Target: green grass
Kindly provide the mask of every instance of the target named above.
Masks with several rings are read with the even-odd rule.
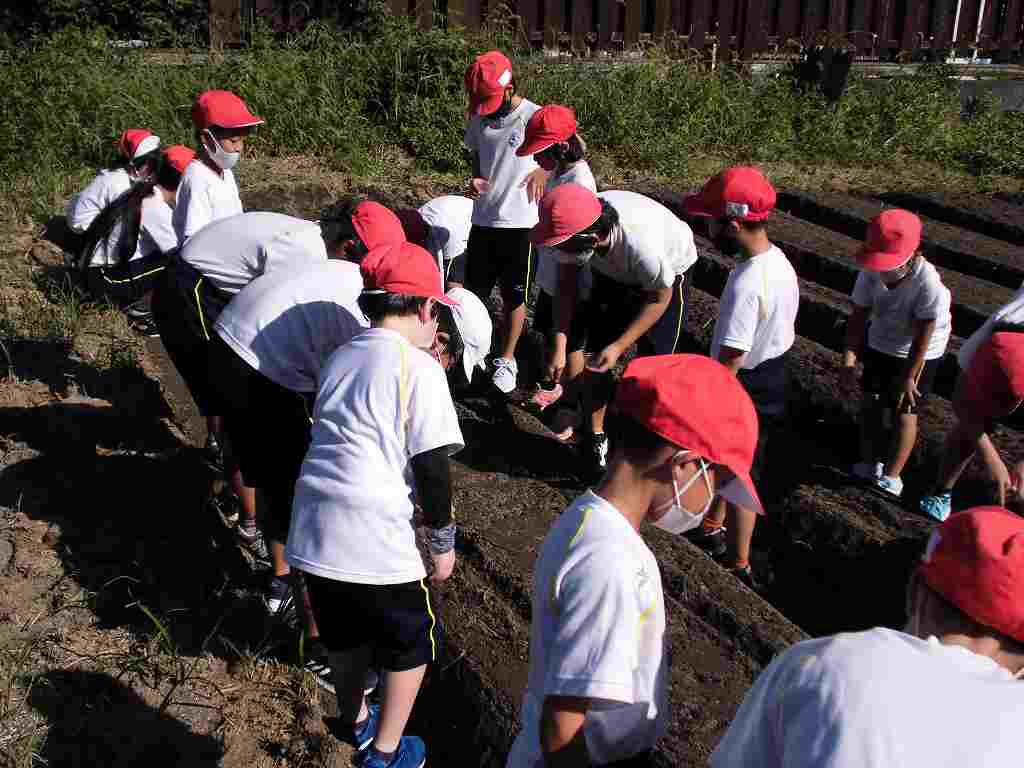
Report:
[[[219,87],[236,90],[267,123],[250,142],[252,156],[310,155],[358,177],[387,174],[387,147],[399,147],[425,169],[449,173],[466,171],[461,142],[465,120],[462,71],[475,53],[497,43],[510,50],[512,39],[507,28],[491,28],[489,40],[440,30],[418,31],[405,20],[378,13],[361,33],[342,33],[319,24],[284,40],[258,34],[249,47],[229,57],[206,57],[203,64],[151,64],[145,52],[110,49],[105,32],[68,29],[15,49],[0,70],[5,85],[0,94],[0,196],[38,217],[53,211],[54,205],[95,168],[111,160],[113,140],[125,126],[149,126],[168,143],[193,141],[188,111],[195,95],[204,88]],[[800,95],[786,76],[747,77],[727,68],[709,74],[691,59],[670,59],[656,49],[641,63],[617,67],[551,65],[527,56],[516,61],[519,90],[539,103],[562,102],[576,107],[589,146],[618,166],[665,177],[685,177],[695,160],[711,156],[723,161],[776,162],[870,168],[897,168],[920,162],[967,174],[1024,176],[1024,160],[1017,149],[1024,138],[1024,120],[985,106],[973,120],[961,120],[955,81],[943,67],[925,67],[874,88],[855,76],[841,103],[831,106],[815,94]]]

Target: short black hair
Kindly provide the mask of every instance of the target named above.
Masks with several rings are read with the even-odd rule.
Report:
[[[358,305],[371,323],[378,323],[387,316],[404,316],[417,314],[428,300],[426,297],[412,296],[404,294],[396,294],[384,292],[363,292],[358,299]],[[440,304],[435,304],[434,313],[439,312]]]
[[[631,417],[620,413],[613,413],[609,423],[612,442],[615,450],[620,452],[631,464],[643,464],[650,460],[655,453],[674,444],[651,431]]]
[[[618,213],[614,207],[604,199],[599,198],[601,206],[601,213],[595,222],[577,234],[588,235],[595,234],[603,238],[607,236],[611,231],[613,227],[619,223],[619,217]]]
[[[364,255],[367,249],[355,229],[352,218],[357,207],[367,199],[360,196],[351,196],[337,201],[323,209],[320,215],[319,220],[324,241],[331,247],[347,240],[354,240],[357,245],[357,251]]]
[[[180,184],[181,174],[165,157],[162,157],[155,178],[157,184],[167,190],[176,190]]]

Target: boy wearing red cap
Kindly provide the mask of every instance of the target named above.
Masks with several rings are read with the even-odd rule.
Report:
[[[397,212],[409,241],[422,246],[435,256],[447,289],[463,286],[465,282],[466,252],[471,229],[474,204],[473,199],[460,195],[443,195],[430,200],[418,209],[407,209]]]
[[[957,382],[952,405],[958,421],[947,437],[936,492],[921,499],[920,509],[935,519],[945,520],[951,512],[953,487],[976,453],[980,454],[996,487],[997,502],[1002,506],[1008,503],[1010,491],[1024,492],[1024,480],[1019,463],[1012,473],[1003,461],[988,435],[997,420],[1005,418],[1014,412],[1024,400],[1024,325],[997,322],[983,326],[976,334],[983,334],[979,347],[974,336],[961,348],[960,364],[967,363]]]
[[[753,477],[760,483],[765,473],[770,436],[786,428],[787,374],[787,355],[795,340],[795,324],[800,298],[798,278],[786,255],[769,239],[766,223],[776,203],[776,192],[766,177],[755,167],[731,167],[709,180],[699,194],[689,197],[684,205],[688,214],[710,219],[709,233],[718,251],[737,259],[722,293],[710,353],[735,373],[754,402],[761,423]],[[750,564],[750,548],[757,515],[753,510],[728,506],[721,499],[707,517],[693,541],[716,557],[725,557],[728,568],[750,587],[757,588]]]
[[[935,530],[908,589],[908,620],[904,632],[881,628],[800,642],[776,658],[759,676],[710,760],[711,768],[845,768],[923,766],[998,768],[1020,764],[1020,747],[1016,738],[1024,712],[1024,613],[1024,519],[998,507],[983,507],[955,514]]]
[[[179,188],[174,213],[174,228],[182,245],[197,232],[211,222],[241,213],[243,209],[232,169],[240,160],[246,138],[253,128],[264,123],[263,119],[252,115],[242,99],[229,91],[209,90],[199,95],[192,109],[192,119],[201,151],[200,157],[187,168]]]
[[[759,510],[760,504],[749,473],[757,439],[757,418],[751,399],[724,366],[701,355],[666,355],[635,360],[627,367],[615,399],[619,432],[604,479],[595,490],[584,493],[559,516],[540,547],[534,574],[528,683],[521,709],[522,728],[507,759],[507,768],[541,768],[548,765],[649,765],[650,754],[668,723],[665,644],[665,608],[658,564],[639,532],[644,521],[677,535],[698,525],[718,492]]]
[[[585,349],[595,355],[585,374],[582,389],[591,431],[581,444],[589,468],[599,473],[605,469],[609,443],[604,431],[604,418],[613,383],[613,371],[620,357],[636,342],[640,354],[668,354],[675,351],[682,330],[684,275],[698,260],[693,235],[688,225],[654,200],[633,192],[607,191],[597,194],[577,183],[562,184],[541,198],[539,221],[532,234],[535,245],[553,248],[560,266],[554,316],[556,342],[550,354],[547,369],[548,380],[559,381],[567,364],[568,339],[578,323],[587,331]],[[591,297],[583,315],[576,315],[577,293],[581,271],[589,266],[592,273]]]
[[[313,416],[312,441],[297,482],[287,548],[288,562],[304,572],[334,673],[341,720],[348,726],[359,753],[356,762],[365,768],[420,768],[425,760],[425,748],[420,738],[402,735],[428,664],[436,659],[440,631],[425,579],[427,575],[415,539],[414,511],[418,502],[434,569],[432,581],[447,580],[455,564],[449,457],[464,445],[443,369],[427,351],[434,345],[440,307],[455,304],[441,292],[435,260],[423,248],[406,242],[374,248],[360,264],[366,288],[358,300],[372,327],[335,352],[322,371]],[[363,689],[366,670],[374,660],[386,671],[385,690],[381,709],[366,706]]]
[[[585,158],[585,145],[577,133],[577,122],[573,109],[559,105],[548,105],[537,111],[527,125],[525,141],[515,153],[519,156],[533,156],[540,167],[551,174],[545,186],[545,195],[562,184],[575,183],[597,194],[596,180]],[[539,288],[534,314],[534,326],[547,336],[551,349],[559,343],[554,320],[554,299],[558,285],[558,260],[554,250],[542,246],[537,249],[536,282]],[[532,399],[533,404],[543,410],[561,397],[566,388],[571,389],[567,401],[574,401],[577,395],[572,385],[577,382],[584,369],[585,325],[577,322],[566,342],[566,365],[561,381],[544,382]],[[585,267],[579,272],[577,290],[577,307],[589,301],[592,277],[589,268]],[[565,441],[572,436],[572,426],[562,429],[554,427],[559,438]]]
[[[861,269],[852,294],[854,310],[848,323],[842,373],[850,385],[857,385],[856,364],[865,339],[865,330],[870,319],[864,358],[863,398],[860,416],[861,442],[861,462],[853,466],[853,474],[892,498],[900,498],[903,488],[901,473],[913,450],[917,435],[917,410],[931,391],[940,360],[944,356],[951,333],[951,297],[936,269],[920,254],[921,222],[916,215],[901,209],[889,209],[870,222],[865,245],[857,257]],[[888,445],[880,450],[875,443],[888,437]],[[885,463],[876,460],[880,454],[888,458]],[[899,420],[892,424],[894,413]]]
[[[464,81],[470,104],[464,143],[471,156],[473,171],[471,191],[475,199],[466,263],[466,286],[486,303],[496,283],[500,285],[504,315],[500,355],[494,359],[493,383],[501,393],[510,394],[516,388],[518,369],[514,354],[526,320],[526,303],[533,271],[530,230],[537,221],[536,199],[542,192],[542,183],[536,180],[538,167],[531,156],[518,157],[515,150],[524,142],[527,123],[539,107],[517,94],[510,61],[497,50],[479,55],[466,71]]]

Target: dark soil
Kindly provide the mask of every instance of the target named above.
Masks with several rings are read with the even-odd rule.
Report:
[[[904,193],[892,192],[878,196],[887,203],[898,206],[949,224],[978,232],[1017,245],[1024,245],[1024,224],[1021,220],[1020,195],[1016,195],[1017,202],[982,196],[959,193],[922,192]]]

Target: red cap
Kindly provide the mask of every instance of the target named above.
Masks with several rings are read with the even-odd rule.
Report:
[[[1000,507],[990,506],[974,508],[952,515],[933,532],[918,572],[928,586],[976,622],[1024,643],[1024,519]]]
[[[736,478],[718,491],[719,495],[763,514],[763,508],[750,474],[758,438],[758,418],[751,398],[735,376],[722,364],[702,355],[674,354],[634,359],[627,367],[616,393],[615,408],[674,445],[691,451],[711,462],[727,467]]]
[[[691,216],[734,219],[753,222],[766,220],[776,203],[776,190],[759,169],[751,167],[735,166],[727,169],[708,180],[699,193],[687,197],[684,203],[684,211]]]
[[[966,372],[963,404],[978,420],[987,421],[1006,416],[1016,409],[1024,399],[1024,333],[1002,331],[996,333],[977,349]]]
[[[522,157],[534,155],[545,150],[557,143],[568,141],[577,131],[577,122],[575,113],[571,108],[559,105],[547,105],[536,111],[527,123],[524,141],[516,151],[516,155]]]
[[[196,156],[196,152],[187,146],[181,145],[173,145],[166,148],[163,153],[167,163],[172,167],[180,174],[184,173],[186,167]]]
[[[539,206],[539,223],[532,228],[531,239],[535,245],[556,246],[592,225],[601,215],[601,202],[595,193],[583,186],[573,183],[568,183],[557,187],[542,197]]]
[[[360,265],[366,291],[382,291],[395,294],[432,298],[450,307],[459,307],[459,303],[445,294],[438,278],[438,268],[436,260],[423,248],[409,242],[387,243],[372,250],[365,256]]]
[[[920,247],[922,228],[921,220],[913,213],[900,209],[890,209],[882,212],[869,223],[867,230],[865,244],[857,255],[857,260],[861,268],[869,271],[880,272],[894,270],[904,265]]]
[[[407,208],[397,211],[397,216],[400,222],[404,232],[405,239],[418,245],[424,245],[428,236],[429,228],[426,222],[418,210],[410,208]]]
[[[376,201],[365,201],[356,206],[352,215],[353,227],[366,247],[368,251],[386,244],[405,241],[406,237],[400,219],[389,209]]]
[[[252,115],[243,100],[232,92],[221,90],[208,90],[198,96],[192,110],[192,120],[196,127],[201,130],[214,126],[233,129],[251,127],[265,123],[262,118]]]
[[[133,160],[154,151],[159,147],[160,138],[147,129],[134,128],[125,130],[120,136],[116,143],[119,152],[126,160]]]
[[[511,63],[505,55],[496,50],[479,55],[467,69],[464,76],[465,87],[470,99],[470,115],[486,115],[495,112],[503,103],[505,91],[512,81],[512,70]]]

